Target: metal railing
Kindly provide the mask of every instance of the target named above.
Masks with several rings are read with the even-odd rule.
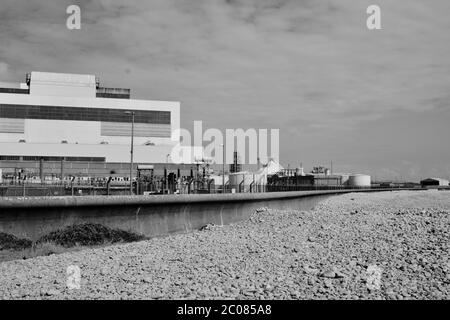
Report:
[[[359,189],[370,189],[373,187],[365,186],[339,186],[283,185],[259,184],[253,181],[249,184],[245,184],[243,181],[236,185],[231,185],[227,182],[224,189],[222,184],[215,184],[213,179],[207,179],[191,178],[189,177],[172,181],[161,179],[156,179],[149,181],[134,181],[133,186],[133,194],[145,195],[160,194],[213,194],[236,193],[254,193],[275,192],[298,191],[338,190]],[[86,181],[81,180],[45,181],[43,183],[27,180],[9,179],[11,180],[4,179],[0,184],[0,196],[59,196],[63,195],[70,196],[97,195],[124,195],[129,194],[129,181],[96,180]],[[405,187],[400,186],[388,186],[384,187],[376,186],[377,189],[400,189]]]

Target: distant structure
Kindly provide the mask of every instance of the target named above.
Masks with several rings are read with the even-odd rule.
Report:
[[[277,173],[285,170],[280,164],[273,159],[270,159],[267,164],[263,164],[257,171],[253,172],[248,171],[230,172],[229,177],[229,183],[228,187],[236,192],[248,192],[263,191],[268,182],[268,178]]]
[[[370,175],[362,174],[352,174],[348,176],[347,184],[348,186],[357,187],[370,187],[371,185],[371,177]]]
[[[343,187],[364,188],[371,187],[371,178],[369,175],[361,174],[332,174],[331,169],[321,166],[314,166],[310,173],[306,174],[303,173],[303,167],[299,168],[293,169],[283,169],[268,178],[269,190],[278,190],[281,188],[286,188],[286,190],[291,190],[298,187],[303,188],[312,187],[310,188],[321,187],[327,188],[330,187],[334,188]]]
[[[449,186],[449,180],[444,179],[440,178],[426,178],[428,179],[421,180],[420,183],[422,187],[437,186]]]
[[[240,161],[237,150],[236,152],[235,150],[233,153],[233,164],[230,164],[230,170],[229,168],[230,173],[232,173],[241,172],[242,170],[242,164],[241,166]]]
[[[312,168],[311,174],[322,175],[330,175],[331,171],[331,170],[322,166],[316,166]]]
[[[330,169],[322,166],[316,166],[312,168],[311,174],[314,179],[314,186],[330,186],[335,187],[343,185],[342,176],[338,175],[332,175]]]

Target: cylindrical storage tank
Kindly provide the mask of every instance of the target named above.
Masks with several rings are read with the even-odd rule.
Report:
[[[355,175],[350,175],[348,179],[348,185],[352,187],[370,187],[371,185],[371,178],[369,175],[361,174],[353,174]]]
[[[230,188],[234,188],[238,193],[240,184],[244,181],[244,184],[242,185],[241,192],[249,192],[250,190],[250,185],[252,184],[253,180],[253,174],[252,174],[248,172],[239,172],[235,173],[230,173],[229,178],[230,184]]]

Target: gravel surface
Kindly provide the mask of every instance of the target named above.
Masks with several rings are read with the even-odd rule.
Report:
[[[0,298],[7,299],[238,299],[450,299],[450,191],[400,191],[376,193],[357,193],[335,196],[323,201],[312,211],[282,211],[261,209],[254,213],[250,220],[227,226],[210,226],[201,231],[164,237],[138,242],[24,260],[9,261],[0,264]],[[72,265],[79,267],[81,272],[80,289],[68,289],[67,284],[67,268]]]

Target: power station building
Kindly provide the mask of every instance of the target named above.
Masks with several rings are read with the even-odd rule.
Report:
[[[47,173],[59,175],[62,161],[65,174],[100,176],[107,175],[111,172],[127,174],[129,170],[132,113],[134,113],[134,163],[139,164],[165,164],[169,162],[172,147],[180,140],[176,133],[180,127],[180,102],[173,101],[131,100],[130,89],[101,87],[98,78],[92,75],[37,72],[27,74],[25,83],[0,83],[0,166],[3,170],[3,174],[10,174],[19,170],[35,173],[44,160]]]

